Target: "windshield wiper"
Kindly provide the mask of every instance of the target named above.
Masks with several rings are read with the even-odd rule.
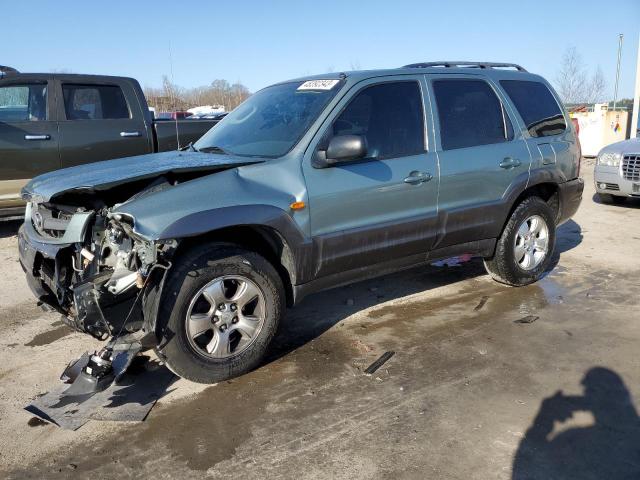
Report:
[[[218,153],[227,155],[230,153],[218,146],[206,146],[208,147],[203,147],[199,149],[200,152],[209,153]]]
[[[180,148],[180,151],[186,151],[188,150],[193,152],[197,152],[199,151],[193,144],[193,142],[189,142],[189,144],[185,146]]]

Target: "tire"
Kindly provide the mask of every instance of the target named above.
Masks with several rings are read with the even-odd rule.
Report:
[[[511,215],[496,245],[496,249],[493,257],[484,259],[485,268],[495,281],[512,286],[522,286],[530,284],[540,279],[552,261],[556,235],[556,229],[554,212],[548,204],[539,197],[533,196],[522,201],[515,209]],[[546,252],[542,256],[537,248],[545,243],[533,232],[527,232],[527,240],[520,236],[519,229],[524,228],[525,233],[533,224],[532,218],[543,220],[546,225]],[[528,265],[525,256],[521,257],[524,248],[524,255],[532,261]],[[540,225],[536,219],[536,225]],[[527,227],[523,226],[527,221]]]
[[[609,194],[598,193],[598,196],[602,204],[621,204],[625,202],[627,198],[623,197]]]
[[[281,279],[272,264],[257,253],[245,250],[230,244],[211,244],[195,248],[180,257],[167,278],[160,305],[158,320],[161,341],[156,351],[174,373],[181,377],[195,382],[208,384],[223,381],[249,372],[260,364],[277,329],[285,308],[285,295]],[[255,292],[256,298],[242,306],[243,296],[248,297]],[[253,311],[248,313],[245,307],[251,308],[251,301],[255,304]],[[231,312],[236,296],[238,304]]]

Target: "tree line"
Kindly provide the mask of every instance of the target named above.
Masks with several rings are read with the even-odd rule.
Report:
[[[145,87],[143,90],[149,106],[154,107],[157,112],[170,111],[183,111],[194,107],[207,105],[224,107],[225,111],[231,111],[252,94],[246,86],[239,82],[232,84],[223,79],[216,79],[208,85],[192,88],[184,88],[174,84],[165,74],[161,88]]]

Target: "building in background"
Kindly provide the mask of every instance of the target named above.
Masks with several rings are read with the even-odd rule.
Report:
[[[602,104],[596,104],[571,111],[570,116],[578,121],[579,127],[579,137],[583,155],[587,157],[595,157],[604,146],[629,138],[630,134],[630,115],[628,111],[619,109],[614,111],[609,109],[608,104],[604,103]]]

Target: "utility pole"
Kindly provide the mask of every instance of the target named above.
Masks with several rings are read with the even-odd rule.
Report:
[[[619,43],[618,52],[617,65],[616,78],[614,92],[613,110],[615,111],[616,109],[617,102],[618,88],[620,72],[621,57],[623,40],[623,34],[619,34]]]
[[[636,138],[638,134],[638,125],[640,106],[640,36],[639,34],[638,50],[637,55],[636,68],[635,87],[633,108],[631,128],[631,138]]]

